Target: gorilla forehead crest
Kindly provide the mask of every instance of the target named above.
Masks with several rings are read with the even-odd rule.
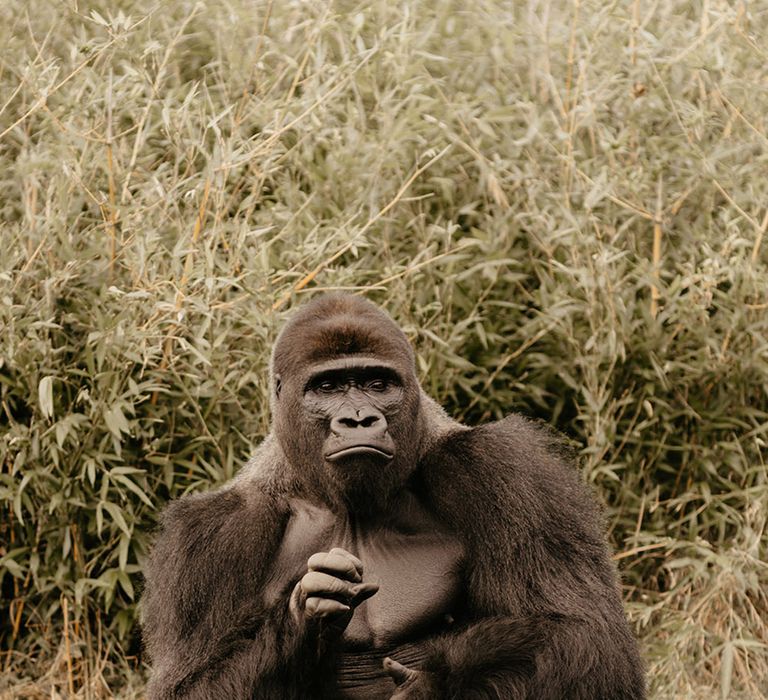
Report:
[[[278,337],[273,354],[273,370],[275,374],[288,377],[295,376],[310,365],[351,355],[370,356],[389,359],[405,376],[413,376],[415,369],[414,353],[405,335],[389,316],[367,300],[347,294],[332,294],[317,298],[304,306],[291,318]]]

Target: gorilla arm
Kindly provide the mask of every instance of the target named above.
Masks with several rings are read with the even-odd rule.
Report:
[[[262,584],[264,566],[284,524],[285,516],[272,506],[269,516],[274,528],[264,527],[265,515],[255,519],[244,497],[231,488],[225,491],[184,498],[170,505],[163,514],[161,530],[147,566],[142,618],[146,644],[153,662],[153,673],[148,692],[150,700],[163,700],[180,697],[202,699],[247,697],[259,676],[267,679],[278,670],[277,660],[299,655],[303,640],[301,631],[288,613],[261,609],[254,593]],[[263,499],[260,509],[268,509],[267,499]]]
[[[423,464],[421,486],[433,512],[438,513],[455,532],[464,533],[469,545],[467,617],[473,621],[460,632],[435,639],[429,658],[419,674],[406,674],[401,667],[384,666],[402,684],[394,697],[399,699],[484,697],[488,698],[554,700],[639,700],[645,696],[643,674],[636,644],[624,616],[615,576],[591,494],[577,479],[576,470],[563,459],[548,432],[515,415],[499,422],[450,434],[431,449]]]
[[[181,697],[192,700],[235,700],[241,698],[302,698],[321,695],[324,679],[332,678],[332,654],[321,653],[316,625],[291,609],[285,596],[283,603],[269,606],[263,603],[269,568],[288,519],[288,508],[252,484],[242,490],[236,480],[232,488],[182,499],[170,505],[164,514],[162,528],[147,567],[142,619],[147,647],[154,664],[148,694],[150,700],[168,700]],[[354,591],[361,599],[372,594],[367,588]]]

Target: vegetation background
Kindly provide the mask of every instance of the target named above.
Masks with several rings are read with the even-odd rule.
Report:
[[[290,308],[321,289],[355,289],[387,308],[414,341],[424,385],[453,415],[469,422],[487,421],[514,410],[552,422],[581,448],[583,475],[601,497],[631,619],[643,645],[653,698],[764,698],[768,693],[768,470],[765,463],[768,426],[768,96],[768,4],[741,0],[596,1],[308,0],[10,0],[0,5],[0,458],[0,694],[4,698],[141,697],[146,668],[137,633],[142,567],[158,512],[169,498],[219,485],[234,474],[269,428],[266,369],[272,341]]]

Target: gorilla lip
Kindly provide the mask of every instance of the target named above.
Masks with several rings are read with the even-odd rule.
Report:
[[[330,461],[336,461],[344,458],[356,456],[372,456],[381,457],[390,460],[394,457],[393,453],[387,451],[380,447],[369,445],[353,445],[325,455],[325,458]]]

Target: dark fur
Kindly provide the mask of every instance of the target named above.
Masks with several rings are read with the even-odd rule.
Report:
[[[404,333],[386,314],[372,304],[360,298],[346,295],[329,295],[319,298],[301,308],[286,325],[276,342],[273,354],[273,373],[294,378],[304,378],[314,363],[345,356],[356,355],[375,356],[388,359],[398,365],[404,373],[412,374],[414,362],[413,351]]]
[[[418,420],[410,429],[416,443],[411,487],[443,522],[466,541],[468,565],[465,617],[472,621],[460,631],[434,639],[420,678],[396,697],[519,700],[636,700],[644,697],[644,680],[636,643],[626,622],[594,501],[547,431],[515,415],[499,422],[471,429],[449,420],[423,393],[417,402]],[[268,608],[260,595],[268,583],[272,559],[289,518],[287,499],[321,487],[298,471],[281,446],[290,438],[276,419],[275,437],[268,437],[250,462],[230,484],[215,492],[188,497],[169,505],[146,574],[143,621],[146,644],[155,666],[148,696],[154,700],[181,698],[237,700],[245,698],[321,698],[331,693],[333,653],[322,653],[306,628],[290,619],[286,605]],[[327,298],[304,309],[278,341],[274,364],[284,380],[303,373],[314,358],[356,352],[387,357],[413,374],[413,356],[401,332],[391,333],[392,322],[372,305],[351,297]],[[335,345],[328,327],[329,306],[341,313],[347,337]]]

